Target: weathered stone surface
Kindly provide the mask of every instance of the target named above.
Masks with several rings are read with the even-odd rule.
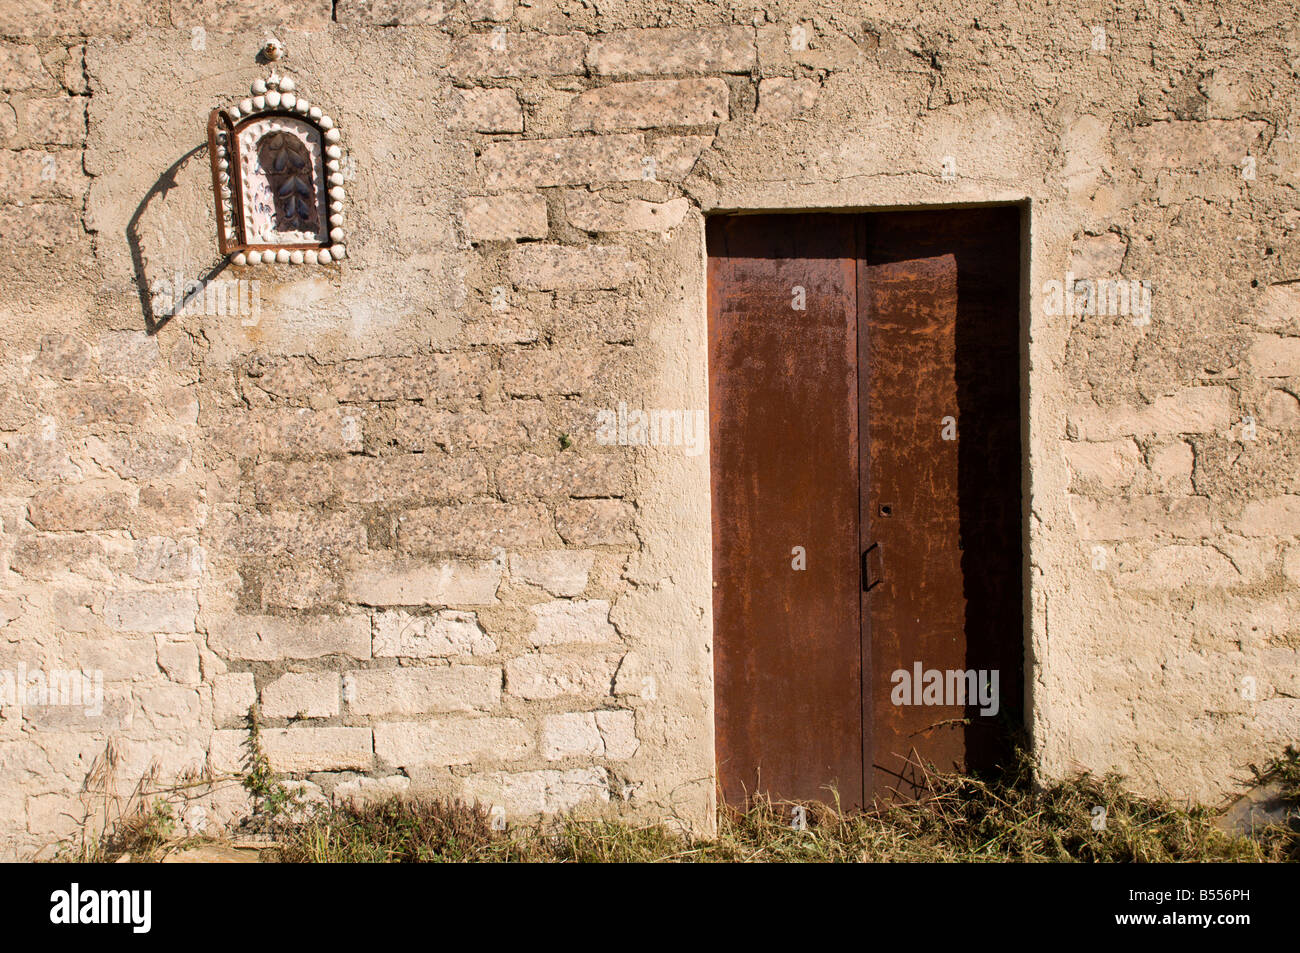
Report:
[[[219,674],[212,679],[212,694],[213,718],[217,725],[230,727],[243,722],[248,717],[250,709],[257,701],[257,694],[255,686],[255,676],[250,672]]]
[[[520,133],[524,131],[523,111],[513,89],[454,89],[450,101],[451,116],[447,128],[459,131],[474,131],[486,133]]]
[[[646,231],[668,231],[681,223],[690,207],[688,200],[681,198],[663,202],[649,202],[637,199],[625,200],[605,199],[588,192],[570,192],[566,198],[566,210],[569,221],[577,228],[591,232]]]
[[[63,441],[55,434],[41,434],[37,435],[20,433],[0,436],[0,471],[11,477],[36,482],[46,482],[75,477],[80,472],[73,464]]]
[[[201,681],[201,668],[198,647],[193,641],[172,641],[163,637],[159,637],[157,652],[158,665],[171,681],[190,686],[198,686]]]
[[[475,410],[447,411],[420,405],[398,407],[392,435],[399,445],[412,450],[424,451],[439,447],[449,452],[493,448],[504,445],[519,445],[539,441],[550,426],[544,406],[538,401],[512,401],[489,412]]]
[[[1284,495],[1265,500],[1252,501],[1246,504],[1239,519],[1233,525],[1234,530],[1248,536],[1291,536],[1300,535],[1300,495]]]
[[[194,631],[198,605],[196,593],[188,590],[121,590],[110,593],[105,599],[104,614],[106,624],[114,631],[139,632],[188,633]]]
[[[342,616],[325,615],[288,617],[235,615],[208,623],[208,643],[212,651],[226,658],[256,661],[271,661],[283,659],[306,659],[337,655],[360,659],[370,658],[370,620],[365,614],[356,613]]]
[[[284,553],[309,554],[329,553],[339,554],[363,551],[366,546],[366,528],[359,516],[349,513],[326,513],[274,510],[267,513],[254,512],[237,515],[223,515],[214,535],[218,545],[238,553],[256,556]]]
[[[1103,503],[1072,495],[1070,504],[1081,538],[1089,540],[1123,540],[1166,534],[1182,537],[1200,537],[1209,535],[1211,528],[1207,500],[1199,497],[1176,498],[1140,497]]]
[[[336,0],[335,9],[337,22],[367,26],[433,26],[442,22],[447,14],[447,6],[439,0]]]
[[[1239,166],[1242,157],[1251,153],[1253,145],[1265,130],[1265,124],[1251,121],[1161,121],[1119,130],[1114,136],[1117,153],[1127,161],[1135,161],[1148,168],[1209,168]]]
[[[99,367],[106,376],[115,378],[136,379],[144,377],[154,371],[159,359],[159,349],[156,337],[137,331],[109,331],[100,335],[97,344],[99,352]]]
[[[290,673],[282,675],[264,687],[261,693],[261,714],[269,718],[322,718],[336,716],[340,711],[340,677],[333,673]]]
[[[549,760],[561,760],[569,758],[588,758],[624,760],[634,755],[638,747],[633,712],[625,710],[600,710],[592,712],[567,713],[544,718],[541,744],[543,756]]]
[[[588,551],[557,550],[551,551],[510,555],[510,573],[513,580],[541,587],[553,595],[563,597],[579,596],[586,588],[590,571],[594,562],[594,553]]]
[[[92,367],[93,355],[89,344],[78,335],[63,333],[42,335],[38,351],[32,364],[32,369],[35,373],[67,380],[85,377]]]
[[[398,767],[445,766],[472,763],[476,761],[510,761],[525,757],[534,748],[531,735],[522,721],[511,718],[485,717],[455,717],[422,722],[381,723],[375,726],[375,752],[381,761]]]
[[[369,770],[374,762],[374,742],[370,728],[348,727],[293,727],[285,729],[263,729],[260,741],[273,769],[280,772],[301,773],[314,771]]]
[[[638,541],[635,531],[635,511],[631,504],[617,500],[581,500],[559,505],[556,512],[556,529],[566,543],[572,546],[633,545]]]
[[[1097,236],[1084,236],[1073,243],[1070,271],[1078,278],[1097,278],[1118,275],[1127,250],[1127,244],[1120,235],[1112,233]]]
[[[616,653],[576,656],[547,653],[535,653],[519,656],[506,663],[506,693],[528,700],[552,699],[570,695],[597,698],[611,695],[613,680],[621,655]]]
[[[1071,411],[1069,425],[1081,440],[1106,440],[1127,436],[1169,435],[1226,432],[1233,422],[1233,390],[1222,385],[1184,389],[1176,394],[1161,397],[1148,404],[1137,406],[1104,407],[1082,405]]]
[[[399,545],[405,550],[420,553],[442,553],[469,556],[491,556],[500,551],[537,547],[543,545],[552,534],[550,517],[542,505],[471,504],[451,507],[427,507],[408,511],[399,518],[397,536]]]
[[[549,230],[546,202],[543,196],[524,193],[505,193],[500,195],[470,197],[463,203],[463,216],[467,235],[472,242],[545,238]]]
[[[96,577],[107,571],[105,545],[94,536],[41,533],[20,536],[14,543],[9,556],[9,568],[21,576],[34,580],[48,580],[64,572],[73,572]]]
[[[590,767],[563,771],[545,770],[513,774],[501,772],[472,775],[463,781],[462,794],[467,801],[488,806],[498,806],[504,809],[507,818],[562,813],[573,810],[586,803],[603,803],[609,800],[608,780],[604,769]]]
[[[80,154],[74,150],[52,149],[32,149],[28,150],[0,152],[0,192],[14,200],[26,202],[48,197],[71,198],[83,196],[90,181],[81,168]]]
[[[31,44],[3,43],[0,47],[0,88],[6,92],[40,88],[50,88],[53,84],[52,79],[43,64],[37,48]]]
[[[254,411],[218,431],[219,438],[243,457],[264,454],[279,456],[312,456],[326,454],[335,455],[360,451],[362,447],[362,425],[360,415],[336,407],[319,411],[301,408]]]
[[[581,94],[572,101],[568,109],[568,122],[570,130],[603,132],[671,126],[713,125],[728,119],[729,92],[725,82],[719,79],[698,79],[630,82],[600,87]]]
[[[80,484],[71,486],[57,487],[35,494],[29,506],[29,520],[39,529],[65,531],[123,529],[129,526],[131,511],[134,505],[134,494],[129,486],[125,488],[119,485]]]
[[[1209,546],[1172,545],[1159,548],[1151,553],[1134,570],[1118,573],[1116,584],[1124,588],[1160,591],[1172,585],[1202,589],[1222,588],[1243,583],[1243,575],[1228,557],[1218,550]]]
[[[616,453],[597,453],[591,454],[563,453],[542,457],[529,452],[508,458],[498,469],[496,475],[498,492],[507,500],[564,496],[576,498],[622,496],[630,489],[630,470],[625,459]]]
[[[758,103],[756,114],[759,121],[774,122],[791,119],[814,109],[822,87],[814,80],[783,77],[772,77],[760,80]]]
[[[503,355],[502,360],[503,387],[514,397],[535,397],[553,395],[577,395],[589,392],[600,382],[607,379],[616,367],[613,356],[594,349],[566,348],[532,348]]]
[[[83,142],[86,132],[86,99],[78,97],[61,97],[46,99],[30,99],[23,103],[19,111],[20,127],[29,143],[37,145],[77,145]]]
[[[639,275],[641,270],[639,263],[630,259],[627,249],[621,246],[590,246],[576,247],[553,245],[529,244],[512,249],[509,261],[509,275],[516,286],[524,289],[551,290],[600,289],[616,288]]]
[[[535,627],[528,635],[530,642],[537,647],[571,643],[608,643],[617,641],[618,635],[609,618],[610,606],[607,600],[595,600],[579,601],[558,600],[536,605],[531,608],[536,621]]]
[[[1071,442],[1063,445],[1066,458],[1077,484],[1085,487],[1120,488],[1130,485],[1140,464],[1139,452],[1136,443],[1129,437],[1114,440],[1095,442]]]
[[[438,452],[376,457],[351,457],[339,460],[271,462],[259,465],[253,474],[258,500],[268,504],[314,504],[332,500],[354,503],[398,502],[405,500],[433,501],[459,499],[485,493],[487,489],[487,473],[482,463],[474,457],[454,457]]]
[[[1263,377],[1300,377],[1300,337],[1287,337],[1260,334],[1255,336],[1249,351],[1248,360],[1255,373]]]
[[[712,136],[660,136],[654,140],[651,150],[653,162],[649,167],[643,162],[643,178],[652,181],[674,182],[682,180],[695,168],[702,154],[712,143]]]
[[[377,657],[434,658],[491,654],[497,651],[497,643],[483,630],[474,613],[451,610],[442,610],[429,615],[414,615],[400,610],[375,612],[373,624],[373,654]]]
[[[1269,429],[1290,431],[1300,429],[1300,398],[1286,390],[1274,388],[1265,398],[1260,422]]]
[[[348,598],[365,605],[382,606],[413,606],[430,605],[475,606],[495,603],[502,572],[501,564],[492,561],[478,562],[434,561],[422,559],[397,559],[376,557],[357,561],[347,575],[345,587]]]
[[[91,438],[87,444],[89,454],[98,464],[125,479],[146,479],[174,475],[184,470],[191,456],[190,442],[181,436],[166,434],[146,434],[139,436],[112,435],[104,438]]]
[[[333,792],[333,799],[336,806],[350,806],[356,809],[370,804],[390,802],[405,796],[411,791],[411,779],[400,774],[387,777],[381,778],[362,777],[344,782],[336,786]]]
[[[372,358],[345,362],[328,369],[322,376],[332,397],[344,403],[374,401],[434,399],[444,397],[474,397],[480,394],[490,366],[490,359],[485,355],[460,352],[451,354],[435,353],[396,358]]]
[[[85,384],[61,387],[49,397],[54,412],[67,426],[74,427],[106,423],[121,426],[139,427],[145,423],[151,414],[148,402],[138,393],[126,386],[118,384]]]
[[[485,185],[491,189],[531,189],[549,186],[638,181],[646,176],[646,152],[642,135],[633,134],[493,143],[484,149],[480,162],[480,171]]]
[[[753,30],[743,27],[723,27],[711,29],[660,28],[623,31],[594,39],[587,52],[587,63],[593,72],[605,75],[705,72],[745,73],[752,68],[756,59],[756,46]]]
[[[81,216],[77,210],[66,205],[49,202],[39,202],[20,207],[7,205],[0,208],[0,242],[50,248],[74,244],[86,238]]]
[[[381,716],[489,710],[500,702],[502,690],[502,672],[500,668],[462,665],[449,668],[423,668],[409,667],[356,671],[346,676],[351,686],[349,709],[353,715]]]
[[[461,38],[453,43],[451,69],[454,78],[502,78],[583,74],[585,38],[582,34],[555,36],[536,33],[521,34],[494,32],[473,34]]]

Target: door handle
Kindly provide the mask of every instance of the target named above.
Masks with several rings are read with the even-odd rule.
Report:
[[[879,542],[874,542],[861,555],[862,588],[864,592],[872,590],[883,580],[883,553]],[[871,565],[873,552],[875,556],[875,561],[880,568],[872,580]]]

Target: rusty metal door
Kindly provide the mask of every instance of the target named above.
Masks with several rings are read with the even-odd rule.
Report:
[[[715,650],[716,748],[723,798],[736,804],[758,790],[789,799],[826,800],[833,785],[847,806],[862,804],[861,645],[857,528],[859,505],[857,430],[857,277],[855,222],[850,216],[763,216],[713,218],[708,222],[710,389]]]
[[[1008,754],[1009,730],[1021,710],[1022,635],[1020,506],[1019,311],[1019,209],[997,208],[884,213],[866,216],[859,278],[864,347],[863,471],[863,547],[875,546],[871,563],[880,567],[863,602],[864,627],[870,634],[869,688],[874,775],[867,784],[877,797],[912,794],[923,764],[946,770],[987,768]]]
[[[767,215],[712,218],[709,223],[709,329],[714,555],[715,722],[721,795],[732,804],[759,790],[776,798],[827,800],[833,786],[845,808],[912,792],[920,764],[947,770],[984,768],[1001,759],[1021,705],[1021,625],[1018,209],[989,208],[848,215]],[[917,684],[899,699],[903,679]]]

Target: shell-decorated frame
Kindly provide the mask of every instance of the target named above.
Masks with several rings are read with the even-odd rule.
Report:
[[[332,118],[299,93],[292,78],[275,75],[253,82],[250,96],[233,106],[210,112],[208,133],[220,253],[237,265],[269,263],[326,264],[346,258],[341,135]]]

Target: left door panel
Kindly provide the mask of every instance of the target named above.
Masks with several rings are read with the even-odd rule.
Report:
[[[857,217],[848,215],[714,217],[708,224],[708,293],[717,759],[722,799],[739,806],[758,791],[776,799],[829,800],[832,785],[845,809],[863,805],[863,738],[861,580],[859,563]]]

